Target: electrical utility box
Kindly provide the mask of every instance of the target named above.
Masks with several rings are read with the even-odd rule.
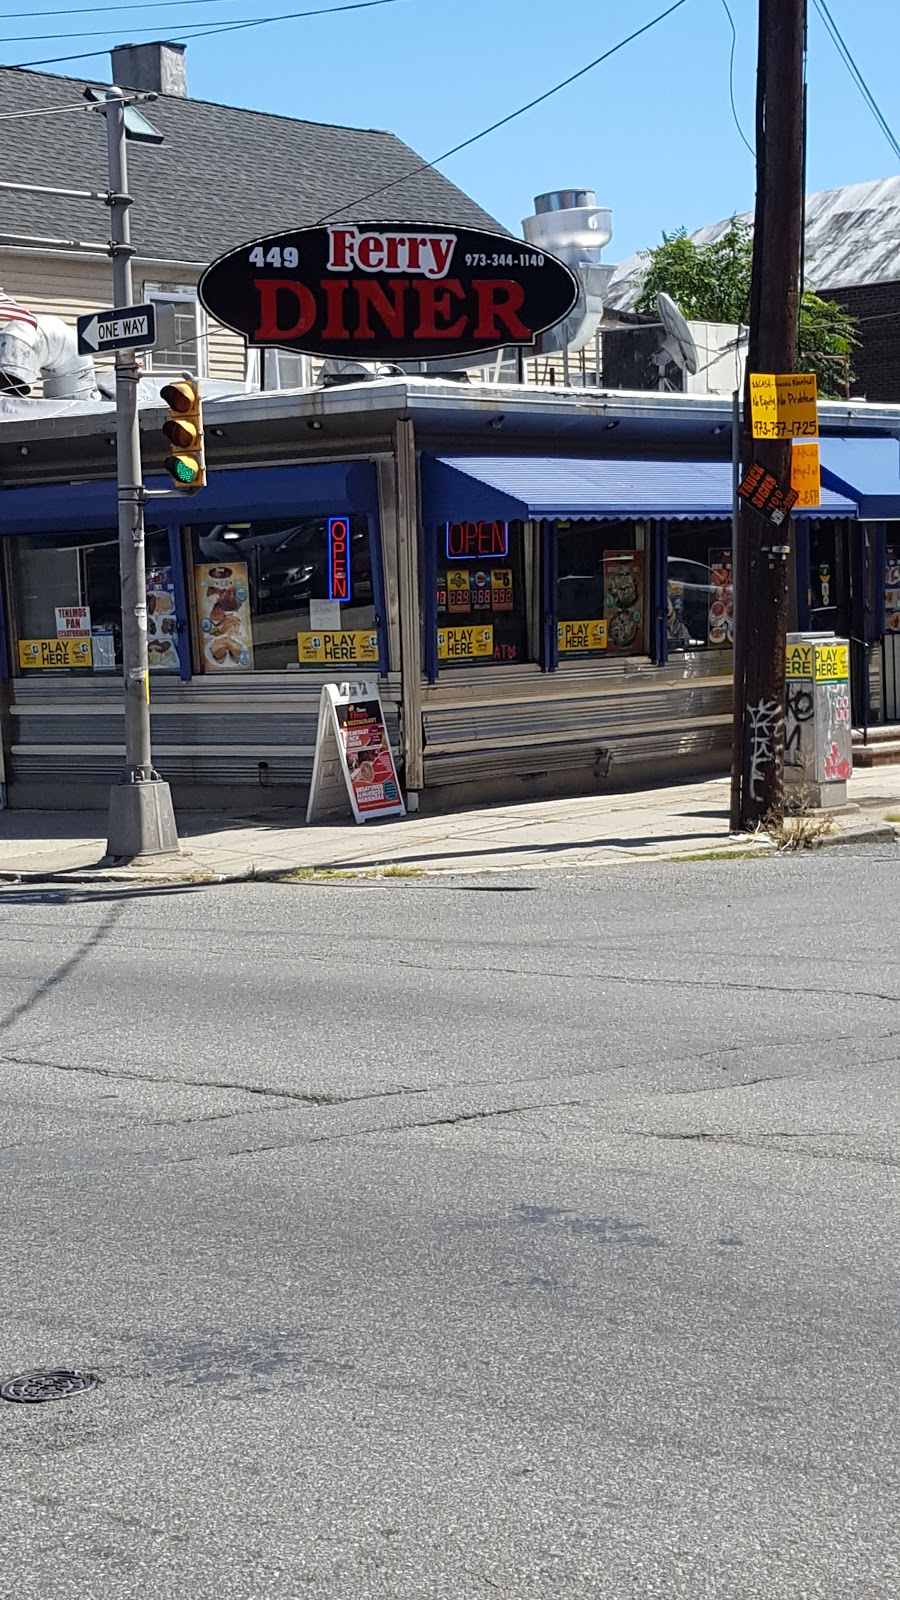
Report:
[[[847,802],[847,782],[852,773],[852,739],[849,670],[849,642],[830,633],[789,633],[787,637],[786,674],[785,784],[789,792],[800,793],[813,807],[841,805]]]

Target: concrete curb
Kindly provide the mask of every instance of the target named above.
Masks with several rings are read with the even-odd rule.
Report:
[[[284,882],[292,872],[310,874],[306,882],[329,881],[337,869],[298,862],[288,866],[254,870],[252,862],[239,872],[216,872],[188,859],[154,869],[149,863],[136,866],[16,870],[0,870],[0,898],[4,888],[42,888],[137,886],[150,890],[155,887],[204,886],[248,882]],[[403,881],[403,868],[409,866],[409,877],[438,878],[455,875],[587,870],[639,862],[676,863],[707,859],[747,858],[757,854],[768,857],[778,853],[766,836],[752,835],[740,839],[726,835],[659,853],[633,848],[610,860],[565,859],[563,854],[551,860],[495,863],[471,867],[464,861],[420,867],[414,862],[397,861],[397,881]],[[900,826],[880,819],[850,821],[848,816],[839,830],[816,839],[804,854],[828,847],[851,847],[863,844],[896,844],[900,839]],[[339,869],[339,878],[375,881],[394,877],[386,863],[364,863]],[[579,854],[579,844],[573,843],[573,857]]]
[[[842,829],[838,832],[822,836],[816,843],[815,849],[860,844],[879,843],[896,844],[900,838],[900,827],[886,822],[865,822]]]

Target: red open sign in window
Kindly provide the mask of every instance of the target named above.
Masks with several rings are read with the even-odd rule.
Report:
[[[495,557],[505,557],[508,552],[508,523],[504,521],[469,521],[465,522],[447,522],[446,527],[446,546],[447,558],[453,560],[480,560]]]
[[[350,562],[350,527],[348,518],[335,517],[328,520],[328,591],[330,600],[348,604],[351,597]]]

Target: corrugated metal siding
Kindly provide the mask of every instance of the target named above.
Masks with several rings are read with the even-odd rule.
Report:
[[[611,753],[613,768],[684,756],[686,768],[698,754],[729,747],[731,732],[731,678],[719,656],[696,656],[661,668],[635,662],[601,663],[596,667],[545,675],[523,669],[502,680],[496,672],[478,682],[475,669],[468,669],[455,685],[448,674],[444,682],[423,689],[425,787],[514,775],[591,768],[600,750]]]
[[[244,783],[260,784],[260,762],[268,764],[264,782],[269,786],[308,781],[311,775],[322,678],[301,684],[261,676],[249,684],[153,684],[151,714],[155,762],[163,776],[176,783],[233,786]],[[37,684],[17,678],[13,684],[12,727],[8,780],[12,783],[69,781],[107,784],[120,774],[124,756],[123,727],[119,684]],[[399,747],[398,706],[399,680],[395,674],[380,685],[389,733],[395,752]]]

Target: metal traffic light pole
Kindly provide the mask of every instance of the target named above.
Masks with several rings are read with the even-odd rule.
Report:
[[[139,365],[133,350],[115,351],[118,520],[122,617],[122,656],[124,687],[125,771],[110,793],[107,848],[108,862],[179,853],[179,842],[169,786],[153,769],[151,745],[144,524],[144,502],[138,405]],[[114,308],[132,306],[132,248],[130,234],[125,122],[126,103],[122,90],[114,86],[104,94],[109,167],[110,251],[112,260]]]

